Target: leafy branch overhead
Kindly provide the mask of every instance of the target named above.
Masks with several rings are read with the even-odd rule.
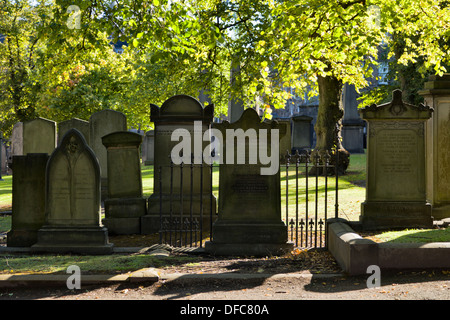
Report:
[[[40,115],[61,119],[66,115],[82,117],[100,109],[111,108],[123,111],[129,116],[133,125],[148,125],[148,104],[161,102],[177,92],[197,96],[200,89],[207,94],[216,107],[217,114],[226,114],[228,101],[232,97],[245,101],[246,106],[264,106],[283,107],[292,94],[300,96],[319,94],[319,77],[332,77],[339,83],[354,84],[358,90],[368,87],[379,58],[380,49],[385,48],[399,64],[409,65],[421,61],[420,72],[443,73],[448,59],[448,35],[450,17],[447,2],[443,0],[379,0],[346,0],[228,1],[211,0],[199,1],[145,0],[141,1],[81,0],[76,3],[80,10],[80,28],[68,29],[67,22],[71,15],[66,9],[74,2],[67,0],[50,0],[33,3],[23,0],[0,2],[0,10],[8,14],[0,14],[0,33],[6,37],[0,45],[2,72],[0,78],[2,88],[1,113],[7,121],[2,126],[10,127],[14,121]],[[112,55],[111,43],[126,42],[125,55]],[[238,81],[230,81],[230,68],[237,62],[239,66]],[[81,74],[76,72],[76,68],[84,69]]]

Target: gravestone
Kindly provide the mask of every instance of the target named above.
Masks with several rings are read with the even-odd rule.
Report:
[[[126,116],[122,113],[117,111],[106,109],[92,114],[89,120],[90,131],[89,138],[89,145],[95,154],[99,162],[101,173],[101,183],[102,199],[107,198],[107,176],[108,172],[107,167],[107,154],[105,146],[102,143],[102,137],[113,132],[120,131],[127,131],[127,121]]]
[[[0,147],[1,149],[1,154],[0,158],[1,160],[1,173],[3,174],[7,174],[8,168],[7,164],[8,162],[8,148],[6,144],[1,139],[0,141],[2,141]]]
[[[286,127],[282,130],[286,132],[286,133],[280,140],[279,153],[280,151],[280,164],[285,164],[286,162],[286,158],[287,154],[292,152],[291,133],[291,123],[290,119],[274,119],[280,124],[278,125]]]
[[[372,105],[360,110],[363,119],[368,123],[366,201],[362,204],[360,220],[364,229],[413,228],[432,228],[431,206],[426,197],[425,146],[425,122],[431,117],[433,109],[423,105],[417,106],[402,102],[402,94],[401,90],[394,90],[391,102],[377,106]]]
[[[146,215],[146,200],[143,196],[142,189],[142,181],[140,163],[139,149],[143,138],[140,134],[124,131],[122,132],[115,132],[107,135],[102,138],[103,143],[107,150],[108,176],[108,199],[104,200],[105,214],[103,224],[107,227],[110,234],[140,234],[140,217]]]
[[[154,130],[149,130],[151,131],[147,131],[145,135],[143,145],[144,143],[143,152],[144,156],[143,157],[144,162],[143,160],[144,165],[150,165],[154,164],[154,149],[155,147],[154,142],[155,144]]]
[[[54,150],[56,146],[56,122],[42,118],[38,118],[33,120],[29,121],[23,123],[23,147],[22,151],[24,155],[31,153],[46,153],[50,155]]]
[[[73,119],[68,120],[58,123],[58,144],[59,146],[65,134],[66,133],[71,129],[76,129],[82,133],[85,139],[89,146],[90,129],[88,121],[82,120],[77,118],[73,118]]]
[[[197,99],[186,95],[176,95],[165,101],[160,108],[155,105],[151,105],[151,121],[155,124],[154,137],[154,181],[153,194],[149,197],[147,215],[141,218],[141,233],[146,234],[158,232],[160,228],[160,214],[165,219],[170,219],[172,212],[181,218],[180,213],[189,218],[192,206],[192,217],[199,219],[202,211],[203,215],[203,225],[208,227],[210,213],[215,217],[216,209],[216,198],[212,193],[210,179],[210,167],[206,164],[201,169],[198,164],[193,171],[192,180],[189,165],[184,165],[182,169],[180,165],[175,165],[171,169],[171,151],[180,141],[171,141],[172,134],[178,129],[186,129],[192,138],[190,143],[192,152],[194,148],[195,136],[194,129],[196,120],[200,124],[201,136],[203,140],[198,144],[202,151],[211,143],[205,140],[203,134],[210,126],[214,113],[214,105],[209,105],[204,108]],[[193,185],[191,191],[191,180]]]
[[[300,153],[309,152],[312,147],[312,122],[313,118],[308,116],[301,115],[291,117],[292,125],[292,153],[295,153],[297,151]]]
[[[37,242],[37,233],[44,223],[45,217],[45,176],[46,166],[49,156],[44,152],[39,154],[30,154],[19,156],[14,156],[14,170],[12,190],[12,208],[11,229],[7,235],[7,246],[12,247],[29,247]]]
[[[432,205],[432,216],[436,219],[442,219],[450,217],[450,74],[445,74],[442,76],[430,76],[429,81],[425,83],[424,89],[418,92],[425,98],[425,103],[434,109],[433,116],[427,123],[426,135],[427,139],[427,171],[427,195],[429,200]]]
[[[248,139],[235,143],[232,150],[224,148],[224,159],[228,158],[227,153],[233,152],[234,157],[244,157],[241,153],[245,151],[245,160],[243,164],[237,164],[237,160],[231,161],[221,161],[219,175],[219,200],[218,217],[213,226],[213,240],[205,243],[205,250],[211,254],[224,255],[276,255],[284,253],[292,249],[292,244],[287,242],[287,227],[281,219],[280,171],[278,166],[275,174],[262,174],[261,169],[267,166],[262,164],[259,156],[255,164],[250,164],[250,147],[255,147],[255,141]],[[223,142],[231,138],[231,134],[237,129],[248,130],[256,130],[256,142],[261,142],[260,129],[267,130],[268,149],[267,154],[271,154],[272,150],[270,142],[275,131],[283,128],[275,121],[261,123],[260,118],[255,110],[248,108],[243,113],[239,120],[233,123],[225,122],[215,125],[214,128],[220,130],[223,136]],[[286,133],[279,133],[280,138]],[[278,155],[279,150],[274,150]],[[238,152],[241,147],[245,148]]]
[[[244,104],[242,100],[237,97],[233,97],[230,93],[230,99],[228,105],[228,116],[229,122],[233,123],[238,120],[241,116],[244,110]],[[239,86],[240,82],[241,75],[240,66],[240,59],[234,59],[231,64],[230,79],[230,86]]]
[[[42,228],[38,230],[38,242],[30,248],[35,252],[70,253],[85,254],[111,254],[113,245],[108,242],[108,230],[100,224],[101,213],[100,200],[100,168],[96,157],[92,150],[87,144],[82,134],[77,129],[72,129],[65,134],[60,145],[53,153],[48,161],[46,169],[46,205],[45,222]]]
[[[11,146],[10,161],[12,164],[12,157],[17,155],[23,155],[23,122],[19,122],[13,125],[10,141],[11,141]]]
[[[364,153],[364,122],[361,118],[358,112],[358,104],[357,97],[358,95],[355,89],[354,85],[345,84],[343,92],[343,99],[344,115],[342,121],[342,142],[343,146],[348,152],[353,153]]]

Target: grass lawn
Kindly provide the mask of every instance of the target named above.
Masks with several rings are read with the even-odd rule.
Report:
[[[420,243],[443,242],[450,242],[450,228],[440,229],[410,229],[395,231],[389,231],[377,233],[374,233],[366,237],[372,240],[379,243]]]

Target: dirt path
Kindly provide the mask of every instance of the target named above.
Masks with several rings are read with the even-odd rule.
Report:
[[[101,286],[83,286],[78,290],[69,290],[61,287],[35,288],[3,288],[0,292],[0,299],[14,300],[19,299],[70,300],[214,300],[220,301],[233,300],[374,300],[450,300],[450,274],[445,271],[429,271],[425,272],[394,273],[382,274],[380,288],[367,288],[367,277],[363,276],[353,277],[341,275],[324,275],[292,274],[285,277],[276,276],[272,278],[239,280],[233,279],[205,279],[195,280],[191,279],[161,280],[156,283],[142,283]]]

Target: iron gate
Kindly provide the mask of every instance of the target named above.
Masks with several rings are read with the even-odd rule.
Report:
[[[338,204],[339,178],[339,172],[336,165],[339,161],[339,153],[335,152],[332,156],[328,151],[321,153],[315,153],[312,155],[307,151],[300,153],[297,150],[295,154],[287,154],[284,167],[285,169],[285,186],[284,190],[285,202],[285,214],[284,221],[288,227],[289,239],[297,248],[322,248],[326,247],[326,229],[325,225],[330,213],[336,218],[338,217],[339,203]],[[292,178],[293,185],[289,183]]]
[[[321,153],[298,152],[294,154],[287,153],[285,160],[285,164],[280,166],[281,184],[286,184],[281,187],[284,204],[284,221],[288,229],[288,240],[294,243],[296,248],[326,248],[326,229],[325,224],[331,212],[333,217],[338,217],[338,185],[339,173],[336,169],[336,163],[339,163],[339,154],[335,152],[331,156],[329,152]],[[214,172],[218,173],[219,167],[214,165],[200,164],[192,164],[175,166],[171,163],[170,167],[159,166],[159,170],[160,214],[160,221],[159,242],[176,247],[203,247],[204,241],[213,238],[212,225],[215,219],[213,205],[215,206],[213,191],[219,187],[214,185]],[[163,168],[170,171],[170,185],[167,196],[163,196],[162,173]],[[206,190],[211,190],[209,202],[202,196],[198,199],[194,208],[193,194],[194,184],[201,195]],[[163,199],[168,200],[169,204],[168,213],[163,211]],[[174,194],[174,188],[178,184],[178,192]]]

